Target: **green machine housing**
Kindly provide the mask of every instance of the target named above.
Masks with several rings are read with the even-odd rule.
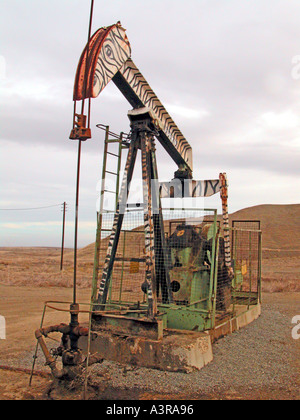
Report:
[[[211,287],[211,276],[213,252],[213,239],[214,225],[210,224],[199,227],[195,227],[191,225],[182,224],[177,226],[175,231],[170,237],[167,242],[171,265],[169,270],[174,300],[177,305],[196,305],[197,308],[208,309]],[[217,283],[216,306],[216,310],[228,310],[231,302],[230,294],[231,292],[231,282],[225,267],[224,250],[224,240],[220,237],[219,242],[217,264],[215,268],[217,271]]]

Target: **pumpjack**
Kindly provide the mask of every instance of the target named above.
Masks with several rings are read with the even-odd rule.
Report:
[[[60,378],[69,376],[74,377],[74,367],[84,365],[78,345],[80,337],[90,337],[92,324],[94,330],[102,330],[106,325],[120,322],[123,330],[136,331],[134,324],[140,333],[154,329],[159,340],[163,337],[162,327],[192,330],[202,331],[211,325],[210,316],[203,317],[204,312],[211,314],[213,301],[226,309],[226,297],[216,290],[214,295],[215,273],[225,273],[229,290],[233,275],[228,216],[228,187],[226,174],[222,173],[215,180],[193,181],[193,163],[192,148],[131,58],[131,47],[124,28],[119,22],[108,27],[101,28],[88,38],[88,42],[81,55],[76,73],[73,98],[74,102],[73,125],[69,139],[78,141],[78,162],[76,200],[74,268],[74,300],[70,308],[71,322],[69,326],[61,325],[37,330],[36,335],[54,375]],[[91,138],[90,116],[92,99],[98,96],[111,80],[127,100],[133,109],[128,112],[131,130],[128,145],[128,153],[125,168],[101,277],[94,276],[91,303],[91,315],[89,329],[82,328],[78,321],[79,308],[76,297],[77,224],[81,143]],[[106,305],[122,227],[126,212],[130,186],[139,149],[141,153],[145,247],[145,280],[141,287],[146,296],[146,304],[119,314]],[[220,192],[222,202],[224,239],[218,248],[215,241],[217,233],[215,214],[212,234],[203,238],[202,231],[186,224],[177,227],[175,232],[166,239],[161,200],[167,197],[207,197]],[[170,182],[159,182],[155,143],[156,138],[179,168]],[[53,357],[48,352],[43,339],[51,330],[63,333],[62,343],[57,354],[63,356],[63,369],[58,371]],[[102,215],[99,211],[97,223],[99,228]],[[95,262],[98,266],[98,251],[96,246]],[[99,362],[100,358],[94,357],[93,362]],[[88,100],[88,112],[84,112]],[[87,366],[92,360],[87,360]]]
[[[97,97],[111,80],[115,84],[134,109],[128,112],[131,128],[131,136],[124,176],[117,207],[97,298],[98,308],[104,310],[117,250],[129,192],[128,186],[132,178],[138,150],[141,150],[142,161],[144,211],[146,262],[147,268],[144,288],[148,299],[148,317],[155,318],[157,314],[157,290],[161,287],[163,303],[173,303],[173,297],[168,266],[161,202],[161,198],[172,197],[207,197],[220,191],[223,205],[224,228],[228,227],[227,188],[228,188],[226,174],[220,174],[219,179],[204,181],[194,181],[192,175],[193,169],[192,148],[132,60],[131,49],[125,30],[119,22],[114,25],[99,29],[93,36],[81,55],[76,75],[74,90],[74,109],[73,128],[69,138],[80,141],[90,139],[91,133],[89,115],[76,114],[77,102]],[[155,137],[179,167],[171,183],[159,183],[155,149]],[[225,262],[230,277],[232,275],[229,235],[224,238]],[[162,263],[156,264],[158,257]]]

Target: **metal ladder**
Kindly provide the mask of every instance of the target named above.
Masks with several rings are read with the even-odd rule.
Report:
[[[96,126],[100,129],[105,130],[105,136],[103,156],[102,176],[101,185],[99,210],[97,213],[97,224],[95,245],[94,264],[92,284],[92,291],[91,302],[95,302],[97,295],[99,265],[101,238],[103,219],[103,213],[115,212],[118,204],[120,180],[120,173],[122,158],[122,152],[124,149],[128,149],[129,145],[128,140],[128,135],[122,132],[118,135],[109,130],[109,126],[105,126],[100,123]],[[111,194],[115,195],[114,210],[110,210],[104,209],[105,198],[107,194]],[[110,190],[106,189],[106,174],[112,175],[116,177],[115,190]],[[117,159],[117,167],[116,172],[107,169],[108,167],[107,163],[108,157]],[[112,144],[118,144],[118,149],[117,153],[110,151],[108,146]]]

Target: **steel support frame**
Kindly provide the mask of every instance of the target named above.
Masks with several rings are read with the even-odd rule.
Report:
[[[158,175],[157,170],[154,137],[157,133],[155,124],[150,113],[142,113],[131,117],[131,138],[123,180],[116,211],[103,269],[102,278],[100,284],[97,303],[93,310],[104,310],[107,302],[108,293],[112,276],[115,259],[129,194],[129,188],[131,183],[137,155],[137,150],[141,148],[143,185],[144,211],[145,247],[146,253],[146,280],[148,307],[147,317],[151,319],[156,319],[157,315],[157,298],[160,286],[165,297],[164,303],[172,303],[172,295],[168,271],[165,264],[167,257],[162,212],[158,186]],[[162,263],[160,266],[156,265],[156,259],[162,259]],[[159,285],[158,283],[159,279],[163,279]]]
[[[178,306],[171,301],[168,303],[157,303],[158,314],[157,319],[163,319],[163,328],[202,332],[214,328],[215,322],[215,304],[217,289],[217,259],[218,245],[217,222],[217,210],[205,209],[214,213],[213,221],[214,225],[214,231],[212,247],[212,265],[210,273],[210,288],[208,297],[205,305],[197,302],[188,306]],[[134,321],[133,319],[139,311],[139,316],[148,312],[148,308],[147,304],[139,304],[138,309],[135,302],[129,302],[111,301],[105,305],[105,310],[107,314],[112,313],[120,312],[120,318],[128,317],[130,322]],[[93,325],[93,329],[97,328],[98,323],[103,323],[102,318],[96,315]],[[117,325],[118,316],[114,319]],[[153,328],[153,332],[156,328],[154,321]],[[137,325],[139,323],[138,317],[136,318]],[[94,311],[97,310],[95,305]]]

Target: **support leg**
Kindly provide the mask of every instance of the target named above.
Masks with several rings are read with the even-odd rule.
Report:
[[[151,196],[151,175],[150,144],[148,134],[146,132],[141,139],[142,163],[143,188],[144,206],[144,217],[145,239],[146,263],[146,277],[148,301],[148,316],[153,319],[157,313],[156,279],[155,270],[154,241],[154,233],[152,211],[151,207],[152,203]]]
[[[169,256],[167,251],[164,228],[162,211],[161,200],[159,192],[158,177],[158,173],[156,161],[155,147],[154,138],[151,145],[151,169],[152,189],[153,216],[154,232],[155,254],[156,267],[157,287],[157,296],[159,291],[159,286],[161,290],[162,303],[172,303],[173,299],[170,282],[169,269]]]
[[[231,262],[231,251],[230,236],[229,227],[228,204],[228,191],[227,178],[225,173],[220,173],[220,179],[221,189],[220,191],[222,203],[223,219],[224,238],[225,258],[225,263],[228,273],[230,279],[232,279],[234,275]]]

